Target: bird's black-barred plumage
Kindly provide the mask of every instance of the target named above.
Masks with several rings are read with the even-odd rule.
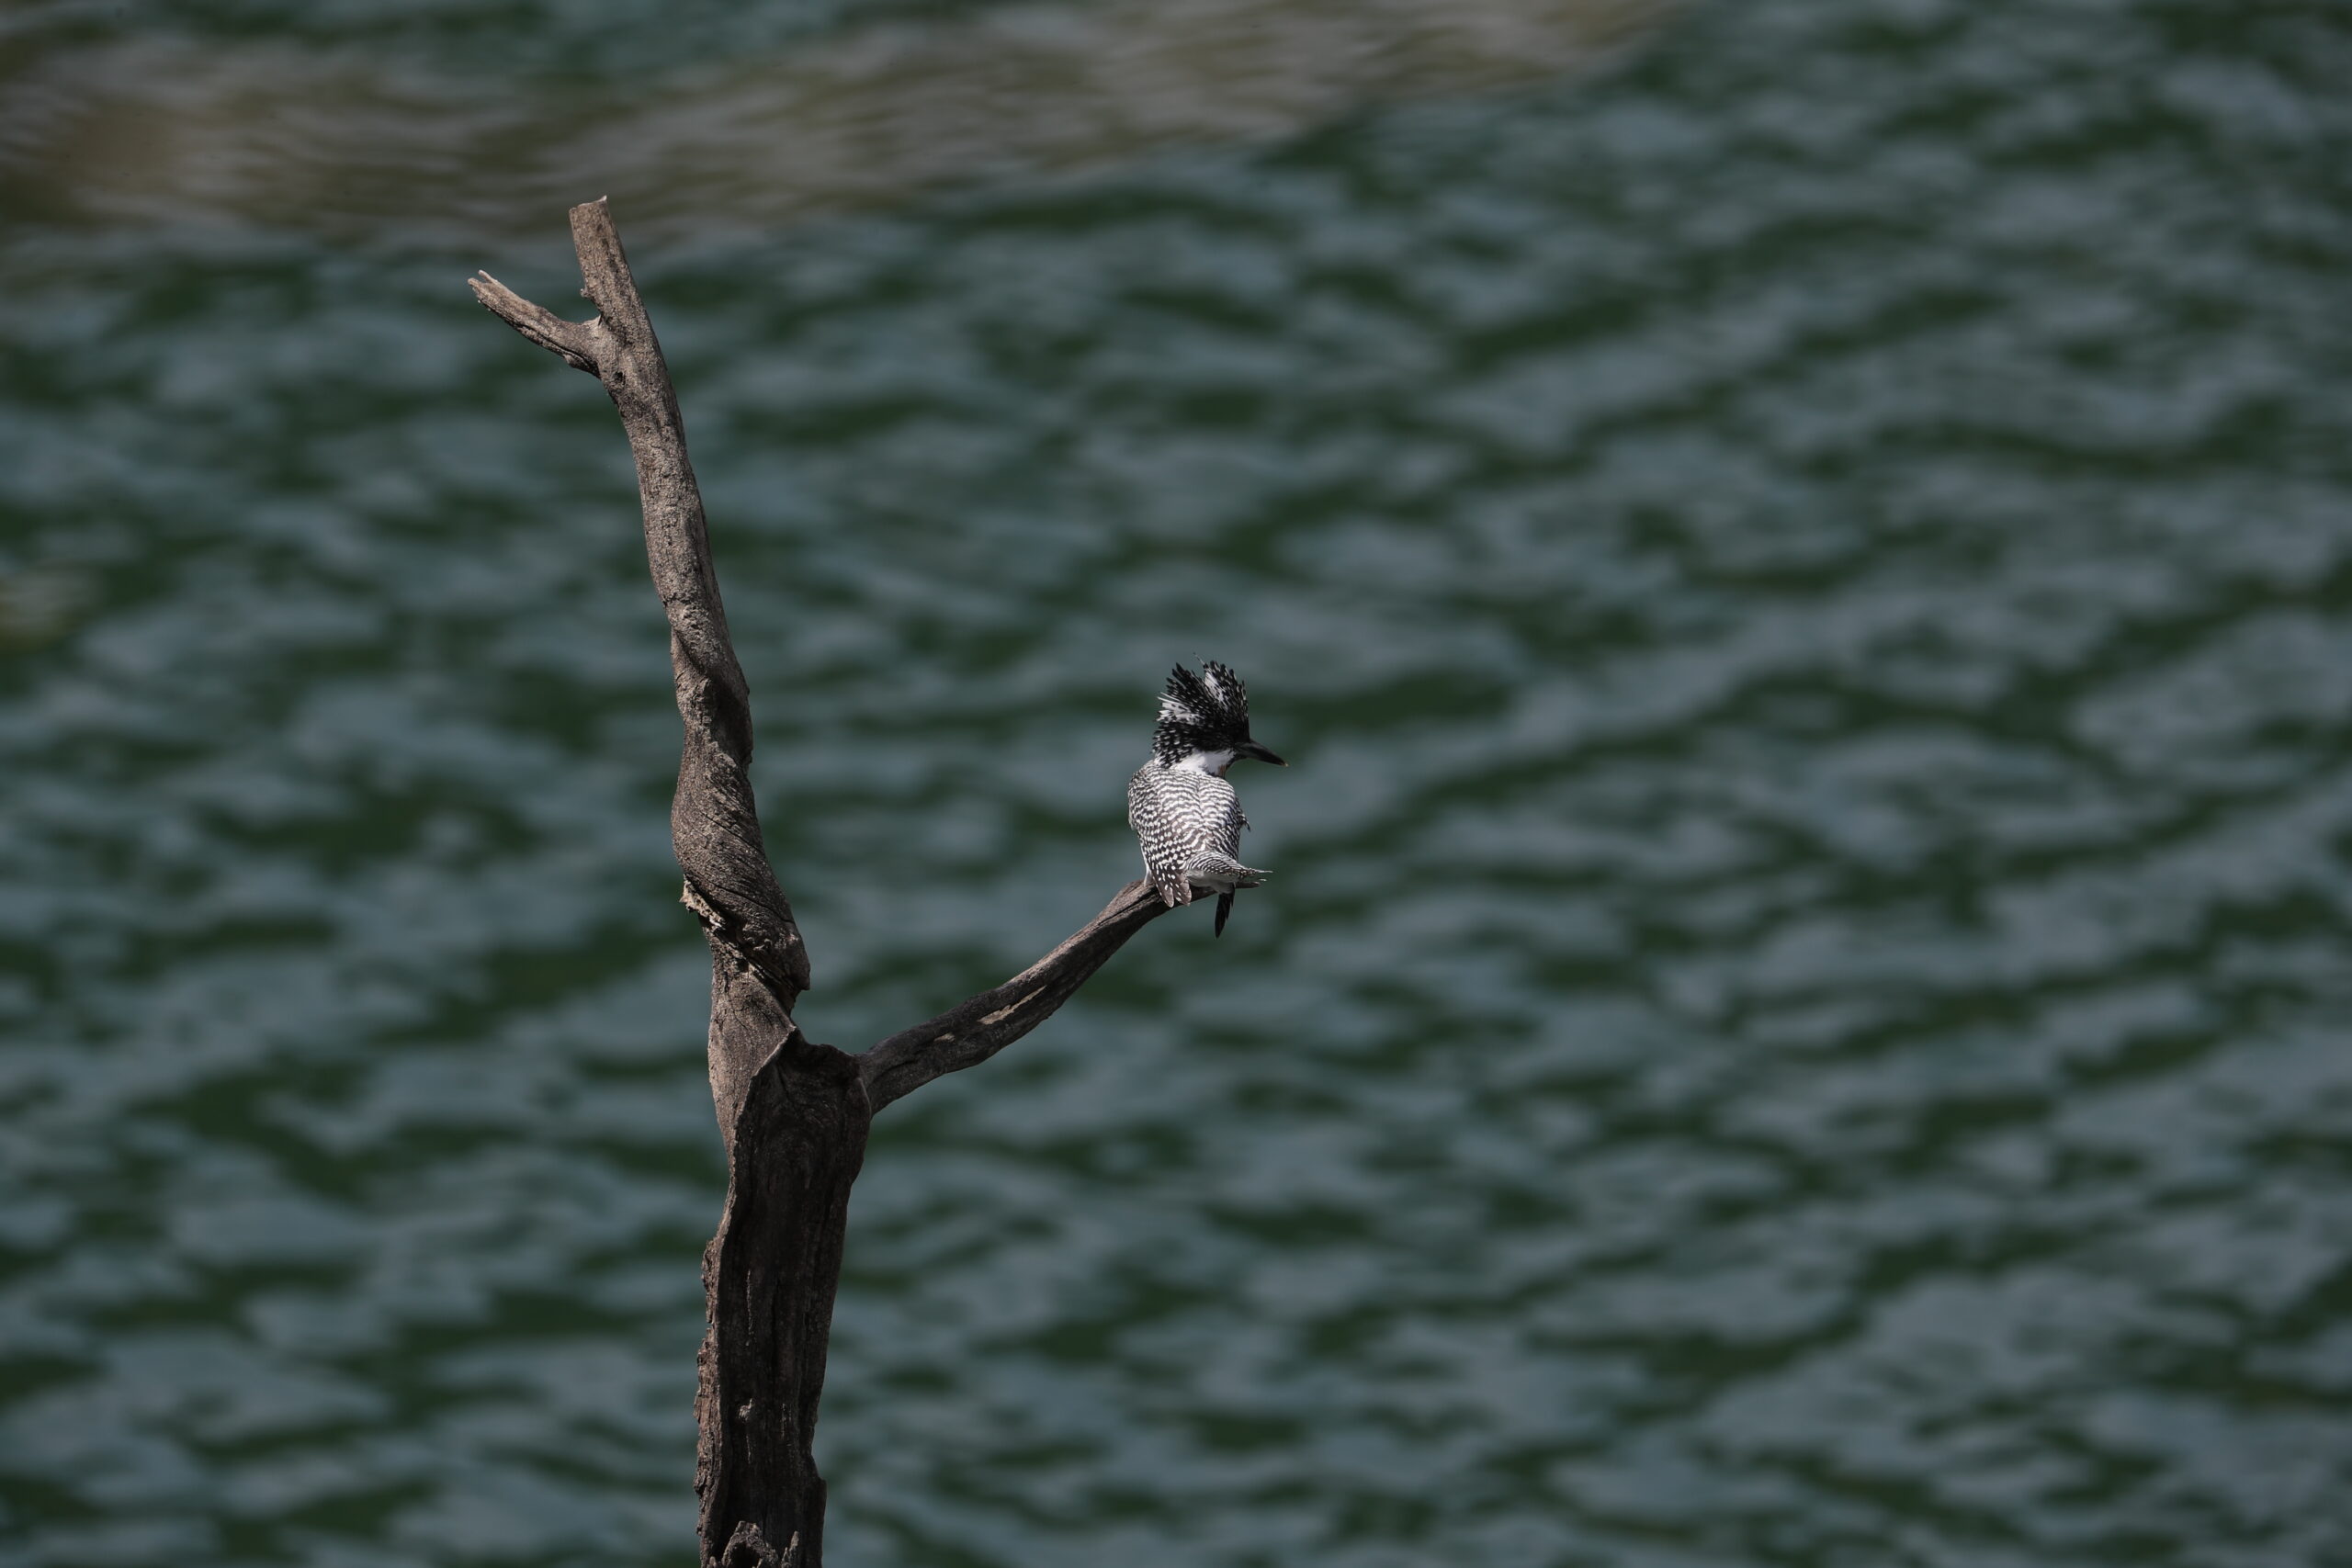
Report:
[[[1171,671],[1160,705],[1151,758],[1129,780],[1129,821],[1136,832],[1148,877],[1168,906],[1189,903],[1199,889],[1218,894],[1216,932],[1224,930],[1237,888],[1256,886],[1267,874],[1239,863],[1239,834],[1249,825],[1225,772],[1236,758],[1250,757],[1280,764],[1282,760],[1250,739],[1247,688],[1229,668],[1212,660],[1197,674],[1179,665]]]

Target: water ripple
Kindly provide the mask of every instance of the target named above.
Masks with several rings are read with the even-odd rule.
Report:
[[[1167,662],[1210,653],[1246,670],[1288,772],[1245,781],[1270,883],[1222,939],[1169,921],[1020,1049],[888,1113],[859,1188],[823,1437],[841,1562],[1302,1564],[2317,1563],[2351,1551],[2345,1158],[2352,993],[2352,474],[2345,451],[2346,25],[2329,7],[1838,2],[1702,9],[1602,77],[1370,112],[1274,144],[1195,148],[1077,177],[1011,179],[790,232],[640,241],[639,257],[683,390],[763,730],[758,780],[817,969],[810,1028],[857,1044],[1025,962],[1131,871],[1116,793]],[[485,323],[455,287],[477,254],[248,227],[107,227],[84,213],[7,240],[0,493],[0,1522],[27,1564],[684,1561],[698,1250],[721,1176],[698,1055],[704,965],[662,835],[675,724],[620,450],[603,400]],[[544,212],[501,274],[542,299],[569,288]]]

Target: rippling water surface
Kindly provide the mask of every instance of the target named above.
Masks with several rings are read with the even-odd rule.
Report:
[[[2319,0],[2234,8],[2154,0],[1758,0],[1690,8],[1599,70],[1521,80],[1363,70],[1238,140],[1216,106],[1107,160],[950,158],[792,228],[673,205],[636,256],[679,381],[763,727],[759,784],[817,969],[811,1032],[857,1045],[1001,976],[1078,923],[1132,870],[1120,793],[1171,660],[1222,656],[1252,678],[1262,737],[1296,764],[1241,781],[1272,880],[1212,943],[1204,913],[1152,927],[1070,1009],[1005,1056],[885,1114],[857,1196],[821,1445],[845,1568],[2326,1564],[2352,1546],[2352,17]],[[556,189],[537,217],[435,207],[436,143],[388,134],[379,182],[322,214],[73,172],[62,120],[18,113],[0,156],[18,215],[0,240],[0,1561],[40,1567],[688,1563],[696,1259],[721,1180],[699,1050],[705,969],[664,836],[675,724],[621,437],[604,399],[472,306],[471,265],[554,302],[573,281]],[[0,55],[17,99],[68,115],[96,61],[272,48],[467,82],[486,128],[520,95],[613,94],[768,49],[795,85],[868,26],[990,27],[960,15],[744,8],[726,23],[401,7],[272,10],[254,0],[210,27],[20,9]],[[209,191],[264,190],[333,96],[227,139]]]

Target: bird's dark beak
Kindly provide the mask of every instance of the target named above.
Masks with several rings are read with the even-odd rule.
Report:
[[[1239,758],[1252,759],[1278,766],[1286,766],[1283,759],[1253,741],[1245,741],[1236,748],[1235,755]]]

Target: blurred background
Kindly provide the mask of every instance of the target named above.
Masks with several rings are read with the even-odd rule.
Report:
[[[2352,14],[2326,0],[1074,0],[1059,5],[34,1],[0,28],[0,1558],[9,1568],[688,1564],[697,1261],[722,1181],[700,1050],[707,969],[665,841],[676,726],[623,438],[600,391],[482,313],[462,285],[476,265],[559,307],[576,287],[563,209],[609,192],[678,381],[757,714],[767,830],[814,956],[809,1032],[854,1048],[1011,973],[1090,915],[1136,868],[1121,798],[1170,662],[1218,656],[1251,680],[1260,737],[1295,762],[1240,780],[1272,880],[1212,944],[1205,908],[1155,926],[1035,1036],[884,1115],[856,1197],[820,1446],[840,1568],[2311,1565],[2352,1554]]]

